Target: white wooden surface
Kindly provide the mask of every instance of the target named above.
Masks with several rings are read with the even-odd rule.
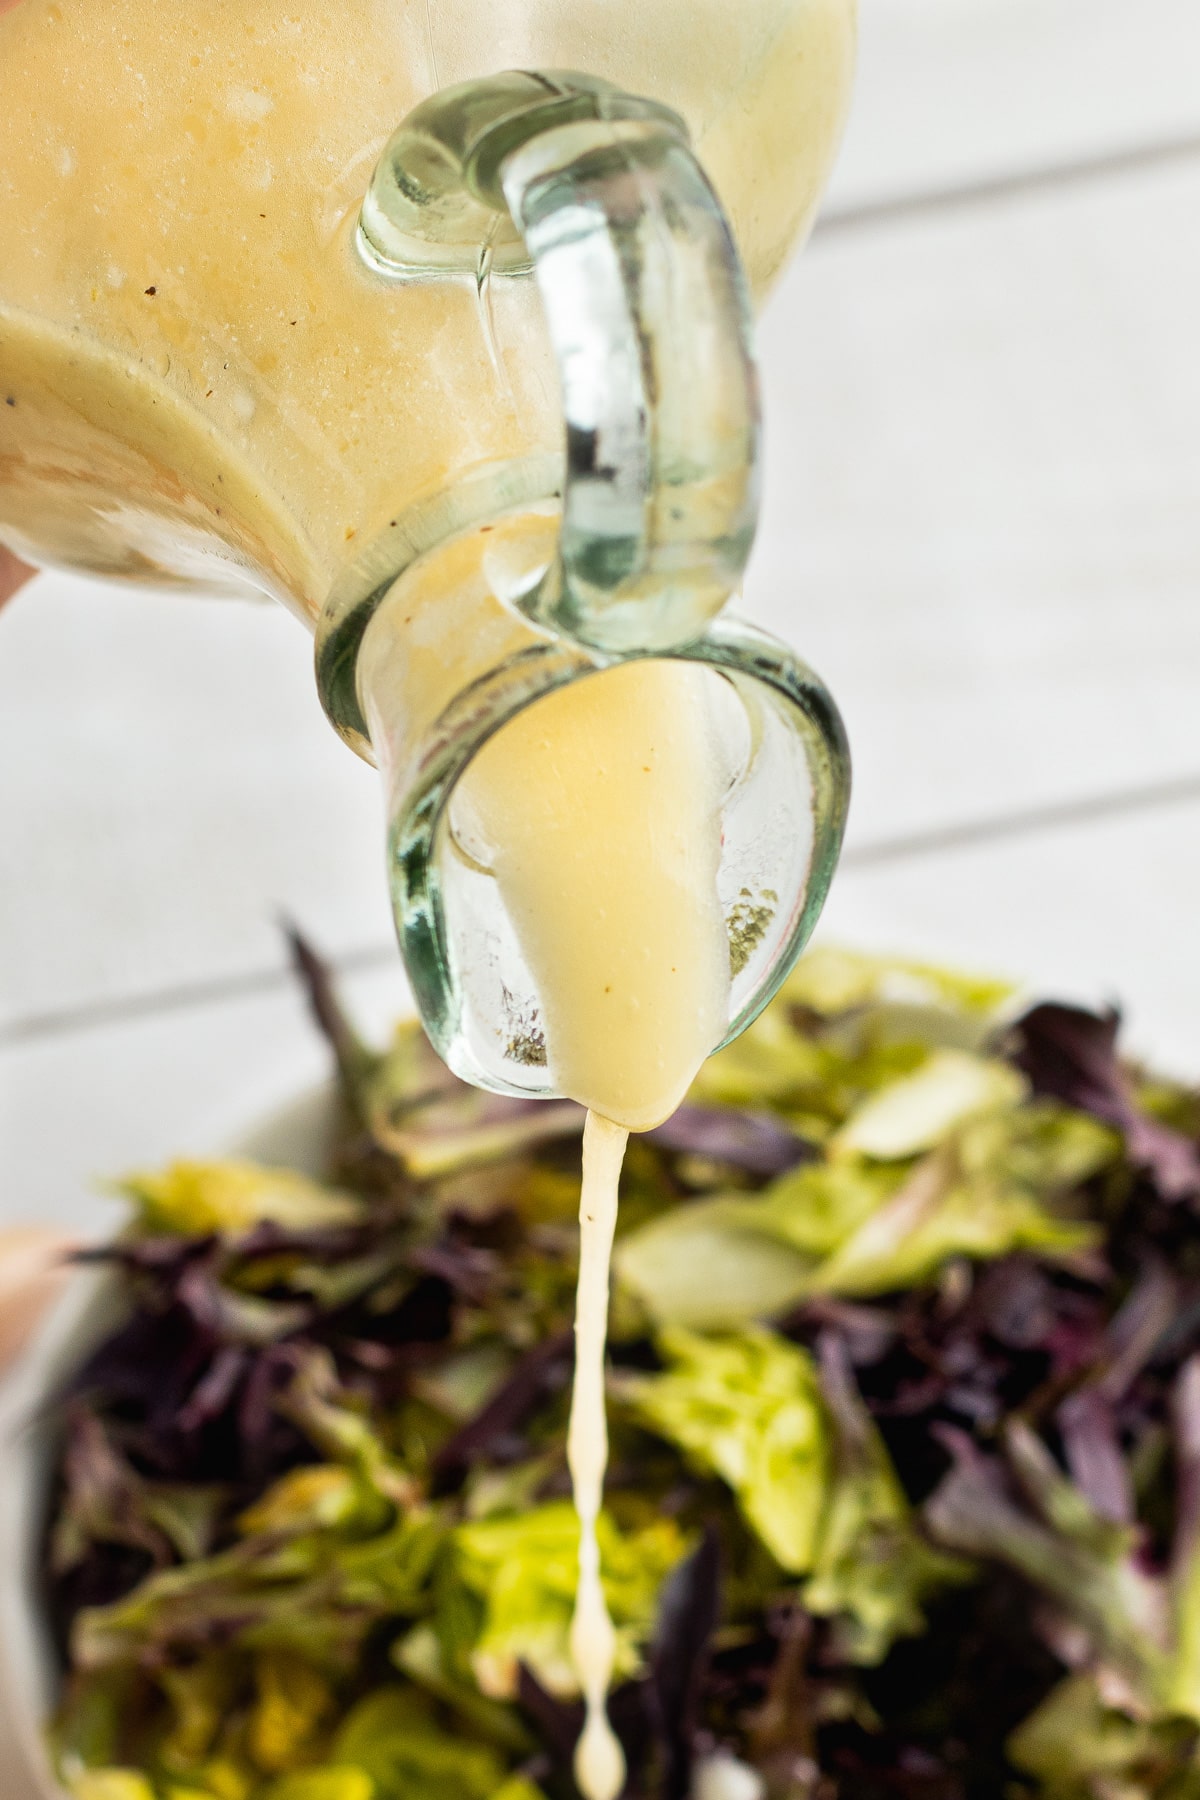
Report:
[[[844,939],[992,966],[1040,988],[1125,1000],[1135,1042],[1168,1064],[1200,1075],[1200,960],[1192,946],[1200,861],[1200,418],[1200,8],[1182,0],[863,0],[863,81],[827,224],[786,280],[762,329],[770,434],[767,514],[748,594],[749,610],[801,647],[839,695],[856,745],[857,794],[848,853],[825,930]],[[0,615],[0,1215],[104,1227],[114,1215],[94,1184],[125,1167],[216,1146],[248,1118],[320,1076],[323,1058],[286,976],[274,918],[285,909],[356,970],[350,993],[380,1031],[404,992],[390,944],[374,776],[339,746],[317,709],[306,638],[281,612],[229,604],[199,605],[45,578]]]
[[[860,0],[862,39],[857,107],[830,196],[830,216],[876,210],[883,206],[1193,144],[1200,136],[1200,45],[1194,0]]]

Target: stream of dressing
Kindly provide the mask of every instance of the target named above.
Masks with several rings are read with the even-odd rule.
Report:
[[[584,1800],[616,1800],[625,1785],[625,1756],[607,1718],[606,1703],[614,1665],[615,1635],[602,1585],[597,1530],[608,1457],[605,1370],[611,1255],[618,1210],[618,1186],[629,1132],[590,1112],[585,1127],[580,1218],[581,1252],[576,1314],[576,1363],[568,1441],[568,1458],[580,1528],[579,1575],[570,1647],[586,1705],[585,1726],[576,1751],[575,1775]]]
[[[575,1777],[585,1800],[616,1800],[625,1782],[624,1756],[606,1715],[606,1698],[613,1671],[615,1636],[602,1587],[597,1533],[608,1453],[605,1402],[605,1365],[611,1253],[617,1217],[618,1184],[629,1131],[649,1129],[673,1113],[727,1026],[730,977],[728,934],[718,893],[722,808],[730,777],[720,678],[693,664],[650,660],[621,665],[553,694],[513,720],[482,749],[455,793],[459,820],[477,842],[486,836],[488,860],[538,990],[550,1068],[560,1089],[586,1105],[575,1377],[568,1450],[580,1527],[579,1583],[570,1647],[587,1708]]]

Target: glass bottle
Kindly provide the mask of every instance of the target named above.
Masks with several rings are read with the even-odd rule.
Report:
[[[417,999],[436,1045],[462,1075],[508,1092],[554,1092],[554,1072],[521,1050],[538,1001],[488,875],[452,829],[454,783],[499,725],[550,692],[634,657],[677,657],[711,667],[729,723],[730,763],[721,886],[733,947],[732,1034],[766,1001],[808,935],[833,868],[844,818],[849,770],[837,712],[815,678],[780,645],[718,616],[741,580],[758,514],[759,420],[750,312],[813,217],[843,117],[853,55],[854,0],[537,0],[509,10],[461,0],[194,0],[166,34],[147,0],[24,0],[0,17],[0,75],[23,102],[0,117],[0,538],[27,560],[162,586],[260,593],[279,599],[316,633],[318,690],[336,729],[384,773],[396,922]]]

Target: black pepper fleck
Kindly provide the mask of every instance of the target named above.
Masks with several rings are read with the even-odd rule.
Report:
[[[145,295],[152,297],[157,294],[157,290],[156,286],[150,286],[145,291]]]

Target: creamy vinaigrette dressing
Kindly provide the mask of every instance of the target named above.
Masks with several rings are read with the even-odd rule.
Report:
[[[585,1129],[580,1225],[581,1251],[576,1320],[576,1368],[568,1441],[568,1458],[580,1528],[579,1577],[570,1647],[586,1705],[585,1727],[576,1754],[575,1775],[584,1800],[616,1800],[625,1783],[624,1754],[607,1718],[606,1701],[614,1664],[615,1636],[601,1581],[597,1523],[601,1508],[608,1452],[605,1398],[605,1362],[611,1255],[618,1205],[618,1184],[629,1132],[590,1112]]]
[[[585,1800],[615,1800],[625,1781],[623,1754],[607,1719],[605,1704],[616,1644],[601,1582],[597,1534],[607,1459],[605,1360],[611,1253],[617,1216],[618,1185],[629,1129],[649,1129],[673,1112],[726,1026],[730,978],[728,937],[717,890],[727,759],[719,742],[712,673],[682,662],[646,661],[623,665],[561,691],[523,713],[485,746],[459,785],[457,815],[474,839],[489,838],[489,859],[540,995],[549,1064],[558,1086],[590,1108],[585,1131],[575,1375],[568,1453],[580,1528],[579,1584],[570,1646],[586,1704],[586,1724],[577,1752],[576,1777]]]

